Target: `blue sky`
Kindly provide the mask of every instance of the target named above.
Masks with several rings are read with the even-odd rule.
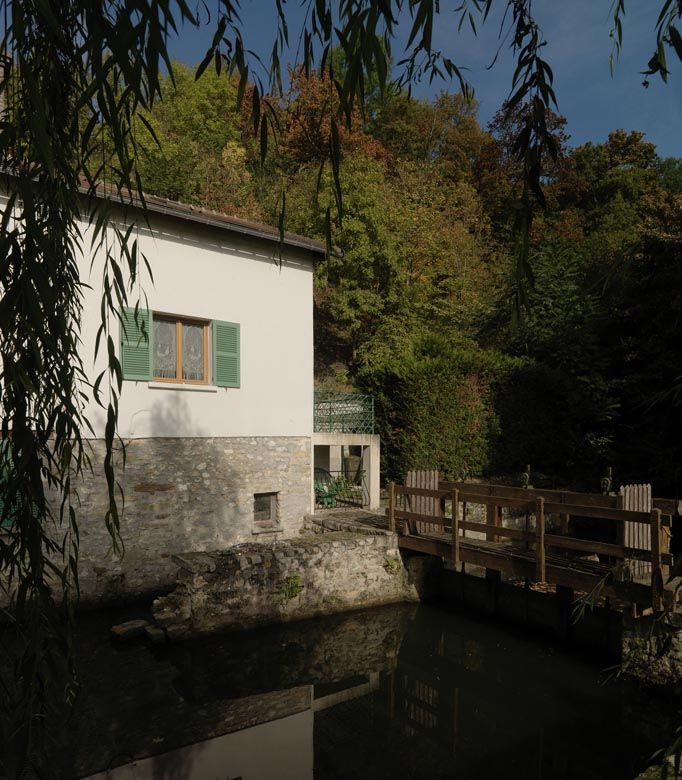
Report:
[[[647,90],[642,85],[643,77],[640,73],[646,65],[654,45],[656,8],[659,3],[626,3],[623,50],[612,78],[608,62],[612,43],[609,37],[611,0],[536,0],[534,11],[547,41],[545,56],[554,71],[559,111],[567,117],[571,143],[602,142],[612,129],[640,130],[656,145],[661,156],[682,156],[682,63],[675,62],[667,85],[658,77],[652,77]],[[476,38],[468,27],[457,33],[457,18],[452,10],[460,0],[442,0],[440,17],[434,35],[434,45],[465,69],[480,105],[479,117],[483,125],[490,119],[509,93],[512,71],[512,56],[505,46],[493,68],[487,69],[498,46],[499,17],[490,17]],[[275,28],[275,0],[242,0],[243,35],[247,45],[267,60],[272,45]],[[202,58],[211,37],[210,27],[199,30],[183,30],[170,46],[173,57],[193,65]],[[289,0],[286,7],[290,20],[290,40],[295,44],[302,17],[299,0]],[[457,83],[435,82],[415,86],[415,94],[424,97],[434,95],[443,89],[457,90]],[[399,54],[400,43],[406,41],[409,23],[401,25],[393,55]],[[500,10],[507,4],[499,0]]]

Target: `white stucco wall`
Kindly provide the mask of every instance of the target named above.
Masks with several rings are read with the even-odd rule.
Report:
[[[181,748],[158,756],[136,760],[127,765],[93,775],[87,780],[153,780],[160,777],[173,777],[165,771],[180,767],[182,780],[212,780],[218,778],[252,780],[313,780],[314,752],[313,738],[314,716],[311,709],[302,712]]]
[[[151,215],[152,233],[145,227],[136,228],[140,250],[145,253],[152,270],[153,284],[145,272],[140,273],[140,298],[150,310],[200,318],[241,323],[241,385],[239,389],[124,381],[119,411],[119,433],[124,439],[155,437],[312,436],[313,417],[313,256],[304,250],[286,249],[284,264],[278,266],[275,244],[166,216]],[[91,257],[84,257],[81,266],[82,279],[93,287],[86,291],[82,323],[83,356],[86,370],[93,381],[106,362],[103,354],[93,363],[96,333],[99,326],[103,257],[98,256],[91,270]],[[105,413],[96,404],[90,403],[86,412],[98,438],[104,435]],[[118,323],[113,336],[118,348]]]

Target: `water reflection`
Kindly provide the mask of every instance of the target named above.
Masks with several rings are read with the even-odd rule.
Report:
[[[383,608],[238,635],[218,637],[154,652],[143,643],[115,650],[102,640],[104,628],[88,627],[81,638],[83,686],[69,732],[70,749],[64,757],[64,776],[119,780],[339,780],[371,778],[553,778],[631,778],[650,751],[630,710],[623,706],[622,687],[597,685],[598,669],[546,646],[511,635],[494,626],[424,605]]]

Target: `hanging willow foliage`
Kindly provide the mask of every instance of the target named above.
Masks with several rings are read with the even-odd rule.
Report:
[[[84,413],[86,399],[94,395],[107,414],[105,472],[109,499],[105,522],[117,548],[122,498],[117,489],[114,454],[121,371],[112,336],[122,304],[135,303],[138,267],[143,261],[132,233],[112,218],[133,195],[145,204],[136,167],[135,117],[160,97],[159,71],[171,68],[166,42],[183,24],[195,26],[211,10],[214,35],[196,77],[209,65],[237,80],[240,104],[251,86],[251,120],[265,158],[268,141],[277,141],[277,114],[267,95],[282,91],[282,61],[290,43],[284,0],[273,0],[277,29],[269,63],[263,70],[242,39],[237,1],[169,0],[0,0],[3,70],[0,86],[0,149],[3,202],[0,225],[0,403],[2,407],[0,462],[3,480],[0,545],[0,594],[8,604],[0,660],[0,775],[9,777],[54,776],[48,757],[54,717],[75,695],[70,623],[78,584],[77,481],[89,465],[86,437],[92,432]],[[452,58],[432,47],[434,26],[452,21],[454,10],[473,27],[489,15],[494,0],[459,0],[446,9],[436,0],[310,0],[300,36],[299,54],[306,73],[315,67],[328,76],[339,97],[339,111],[330,124],[328,151],[339,221],[342,217],[339,127],[365,106],[365,87],[374,79],[383,93],[397,74],[390,68],[398,23],[409,15],[409,38],[396,71],[402,88],[419,79],[456,78],[465,94],[472,91]],[[531,278],[527,239],[535,204],[542,204],[542,156],[554,150],[545,122],[546,111],[554,102],[552,71],[540,55],[544,42],[531,12],[531,0],[500,0],[518,64],[512,79],[510,109],[527,104],[526,121],[515,146],[525,175],[517,218],[519,303],[523,301],[523,286]],[[78,258],[97,252],[106,257],[98,348],[108,355],[108,369],[90,386],[79,347],[82,288]],[[665,0],[658,23],[656,49],[648,70],[667,78],[666,46],[682,56],[676,22],[682,14],[682,3]],[[332,48],[344,51],[344,73],[334,73]],[[109,184],[110,199],[94,197],[100,183]],[[617,2],[614,23],[619,31],[625,4]],[[332,212],[326,214],[331,247]],[[280,227],[285,225],[283,194]]]

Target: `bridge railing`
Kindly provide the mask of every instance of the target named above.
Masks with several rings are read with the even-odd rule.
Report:
[[[613,505],[611,499],[616,497],[560,491],[546,491],[523,488],[455,482],[440,482],[438,489],[389,484],[388,524],[391,530],[402,535],[448,538],[452,562],[459,563],[461,559],[461,546],[468,531],[485,534],[487,542],[506,540],[521,543],[525,550],[534,549],[536,582],[552,581],[548,577],[547,554],[554,550],[619,559],[651,562],[651,598],[654,609],[660,609],[663,597],[663,584],[673,560],[669,551],[672,513],[664,514],[659,504],[649,512],[626,510]],[[651,549],[629,546],[569,535],[569,520],[573,517],[607,520],[620,524],[627,522],[648,525],[651,533]],[[502,508],[516,510],[525,515],[525,528],[509,528],[502,525]],[[466,516],[467,503],[486,506],[486,523],[469,521]],[[558,515],[560,533],[547,532],[547,515]],[[534,517],[534,529],[530,523],[530,517]],[[672,501],[664,507],[671,509]]]

